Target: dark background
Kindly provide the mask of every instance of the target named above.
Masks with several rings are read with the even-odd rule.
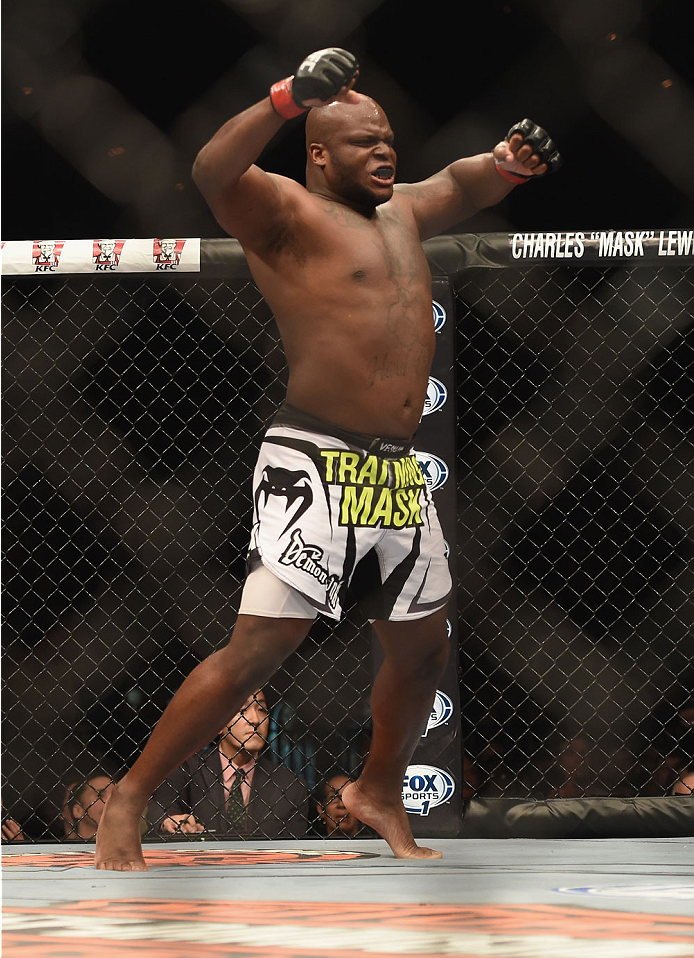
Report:
[[[270,83],[292,72],[306,53],[337,44],[355,52],[362,66],[359,88],[381,101],[394,127],[400,158],[399,181],[413,181],[431,174],[456,157],[491,149],[513,123],[526,115],[547,128],[566,158],[562,173],[542,184],[515,191],[503,204],[466,222],[466,231],[692,227],[694,153],[690,0],[516,0],[406,7],[398,0],[170,0],[165,4],[128,0],[7,0],[3,5],[3,239],[74,238],[178,235],[211,237],[223,235],[191,181],[190,168],[197,151],[227,118],[264,95]],[[288,124],[262,160],[266,167],[301,179],[304,166],[302,119]]]

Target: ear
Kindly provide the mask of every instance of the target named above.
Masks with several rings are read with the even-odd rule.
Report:
[[[310,160],[317,166],[321,168],[325,168],[327,161],[326,154],[327,152],[325,146],[320,143],[311,143],[308,148],[308,155]]]
[[[85,811],[84,807],[80,803],[75,803],[70,807],[70,811],[74,822],[78,822],[83,816],[84,818]]]

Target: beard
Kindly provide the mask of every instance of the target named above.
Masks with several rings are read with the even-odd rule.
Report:
[[[386,202],[392,197],[392,189],[389,195],[378,195],[365,185],[356,181],[351,169],[334,160],[334,167],[339,179],[336,192],[351,204],[372,213],[377,206]]]

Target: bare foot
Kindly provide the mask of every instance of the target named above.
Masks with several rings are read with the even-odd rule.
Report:
[[[386,803],[374,795],[370,795],[358,782],[346,784],[342,791],[342,799],[347,810],[360,820],[372,828],[388,843],[396,858],[438,859],[442,857],[442,853],[427,847],[419,846],[415,842],[405,810],[401,800],[392,804]]]
[[[125,871],[148,871],[147,866],[143,857],[140,832],[140,823],[143,810],[141,803],[128,798],[120,782],[113,787],[99,822],[96,839],[95,868],[104,870]]]

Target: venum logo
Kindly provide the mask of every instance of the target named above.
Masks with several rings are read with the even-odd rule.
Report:
[[[386,441],[382,441],[379,446],[378,451],[382,453],[398,453],[402,451],[405,445],[398,443],[398,444]]]
[[[449,801],[455,791],[455,783],[451,775],[445,770],[426,765],[409,765],[403,781],[402,798],[407,813],[423,816],[428,815],[431,809]]]
[[[308,473],[303,470],[292,471],[281,467],[273,467],[268,465],[264,468],[261,480],[256,491],[255,498],[256,514],[258,513],[260,500],[262,495],[266,506],[270,496],[286,499],[285,508],[285,513],[299,500],[299,507],[291,514],[287,523],[280,535],[284,535],[291,525],[296,522],[313,503],[313,495],[310,485],[310,478]]]
[[[432,300],[434,328],[437,333],[441,331],[446,321],[446,312],[442,305],[436,301]]]
[[[415,456],[418,461],[428,489],[431,492],[443,486],[449,475],[449,467],[441,458],[430,453],[416,451]]]
[[[447,389],[441,381],[433,377],[429,377],[426,396],[422,415],[425,416],[438,411],[443,407],[447,399]]]
[[[290,541],[279,559],[281,564],[288,566],[292,565],[317,579],[325,587],[327,603],[333,608],[337,608],[340,581],[337,576],[329,574],[327,570],[320,562],[323,557],[323,550],[318,546],[304,542],[300,530],[295,528],[290,535]]]
[[[427,726],[422,736],[424,739],[431,730],[447,723],[450,719],[453,713],[454,707],[452,699],[446,694],[440,690],[437,690],[431,714],[428,720]]]

